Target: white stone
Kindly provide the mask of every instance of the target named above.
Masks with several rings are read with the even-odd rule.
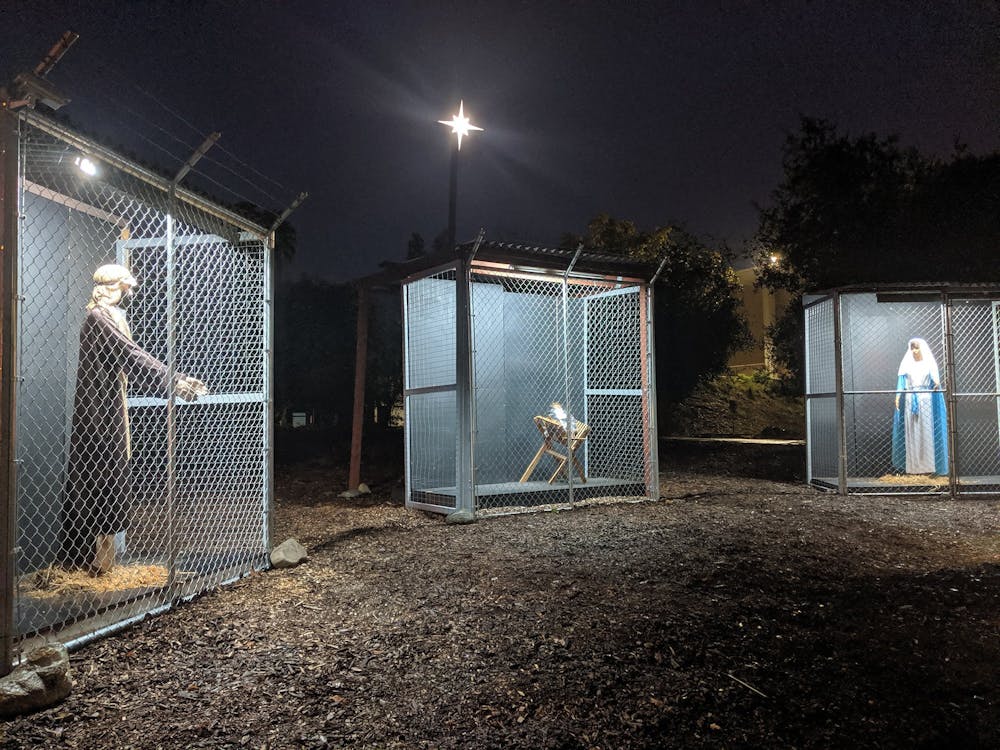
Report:
[[[0,717],[12,717],[50,706],[63,700],[72,690],[73,683],[69,673],[69,659],[67,650],[64,645],[56,643],[37,647],[27,654],[25,663],[15,669],[8,675],[0,679]]]
[[[273,549],[270,555],[271,565],[276,568],[282,568],[293,567],[307,560],[308,556],[306,548],[294,538],[289,538]]]

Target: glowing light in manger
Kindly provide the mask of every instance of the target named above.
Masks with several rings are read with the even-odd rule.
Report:
[[[79,156],[74,159],[74,163],[79,169],[82,172],[86,175],[91,177],[96,175],[98,170],[96,164],[90,159],[84,156]]]

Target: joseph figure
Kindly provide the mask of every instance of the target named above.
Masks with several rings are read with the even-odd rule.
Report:
[[[89,567],[92,573],[99,575],[111,571],[116,559],[115,537],[129,528],[132,446],[126,395],[129,387],[139,392],[158,393],[168,397],[173,392],[186,400],[192,400],[208,392],[203,382],[176,372],[170,382],[167,366],[146,352],[133,341],[122,305],[128,300],[137,284],[129,270],[121,265],[110,264],[99,267],[93,276],[94,286],[80,333],[79,355],[70,444],[70,451],[63,505],[63,560],[70,566]]]

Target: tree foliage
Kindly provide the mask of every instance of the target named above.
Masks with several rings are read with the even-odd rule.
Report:
[[[747,325],[739,309],[738,282],[728,262],[728,251],[712,249],[691,234],[676,226],[666,226],[647,231],[639,229],[633,222],[601,214],[589,222],[585,235],[565,234],[561,243],[564,248],[573,249],[582,241],[585,249],[658,263],[665,259],[665,264],[655,290],[655,310],[657,389],[662,407],[680,401],[701,381],[723,371],[731,354],[749,343]]]
[[[783,155],[784,180],[772,193],[770,204],[762,209],[753,251],[758,282],[773,289],[786,289],[796,294],[858,283],[979,282],[1000,280],[1000,264],[996,261],[1000,244],[1000,152],[975,157],[959,147],[950,160],[930,159],[911,148],[902,148],[896,136],[880,137],[872,133],[855,138],[837,133],[835,126],[823,120],[803,118],[799,131],[786,139]],[[778,356],[795,374],[801,370],[801,321],[782,320],[772,332]],[[801,307],[793,303],[785,314],[801,318]]]

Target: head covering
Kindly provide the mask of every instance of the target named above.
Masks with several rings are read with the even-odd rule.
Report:
[[[910,380],[909,387],[923,386],[928,375],[930,375],[934,385],[939,385],[941,381],[936,360],[927,342],[921,338],[911,338],[908,342],[906,351],[899,366],[898,375],[908,375]],[[914,343],[918,344],[921,354],[921,360],[914,359],[912,347]]]
[[[106,264],[101,266],[94,272],[93,279],[95,285],[111,285],[123,283],[129,286],[137,286],[137,281],[125,266],[117,264]]]
[[[125,266],[117,264],[106,264],[99,267],[93,274],[94,287],[87,308],[89,310],[99,306],[110,312],[118,329],[131,340],[131,335],[125,314],[117,305],[123,293],[122,285],[129,288],[137,286],[137,281],[131,273]]]

